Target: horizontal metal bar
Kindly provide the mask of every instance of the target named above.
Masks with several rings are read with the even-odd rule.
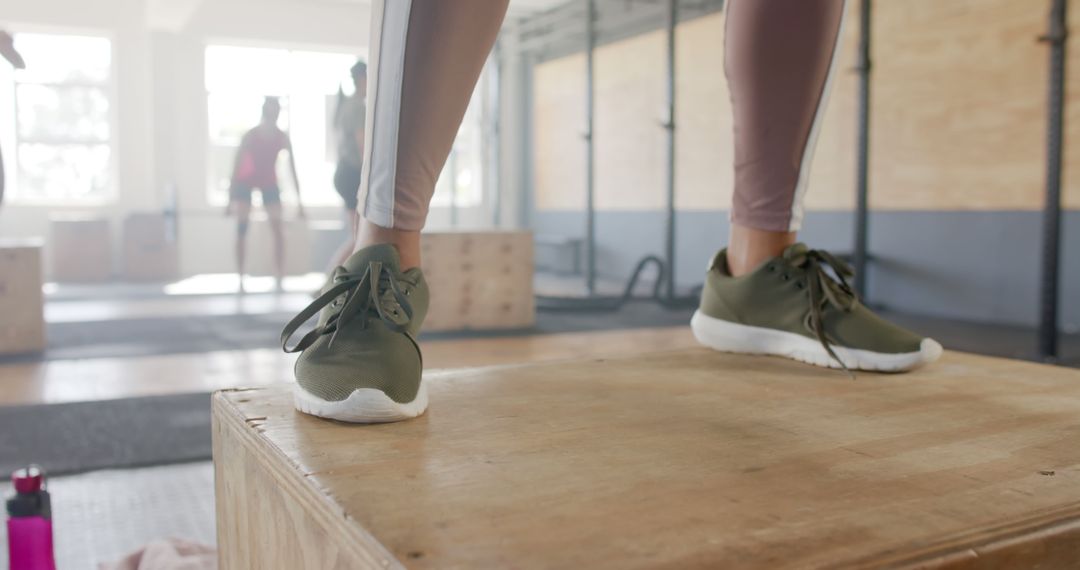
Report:
[[[584,2],[573,1],[551,10],[527,17],[519,21],[520,39],[519,50],[532,56],[536,62],[540,62],[582,52],[585,44],[585,18],[586,6]],[[666,0],[597,0],[595,40],[598,46],[665,28],[668,9]],[[678,21],[682,22],[720,11],[724,5],[724,0],[695,0],[678,3]]]

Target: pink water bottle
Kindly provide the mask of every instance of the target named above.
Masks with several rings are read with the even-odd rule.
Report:
[[[52,528],[50,498],[45,486],[45,477],[43,472],[38,466],[31,466],[14,472],[12,478],[15,494],[7,499],[7,532],[9,548],[9,562],[10,570],[55,570],[55,565],[52,540]]]

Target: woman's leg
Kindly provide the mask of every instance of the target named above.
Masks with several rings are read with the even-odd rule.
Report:
[[[265,203],[271,233],[273,252],[275,286],[276,290],[281,291],[283,287],[283,279],[285,272],[284,230],[283,225],[282,207],[280,202]]]
[[[844,0],[728,0],[727,9],[726,67],[732,96],[735,132],[735,185],[730,248],[715,256],[707,274],[700,307],[690,325],[700,343],[721,351],[782,356],[821,366],[896,372],[910,370],[936,360],[942,352],[941,344],[885,321],[861,304],[849,286],[850,268],[830,254],[794,242],[803,216],[802,202],[815,135],[825,99],[845,5]]]
[[[356,237],[359,229],[358,196],[362,170],[343,160],[339,160],[335,172],[333,181],[337,192],[343,199],[345,207],[344,211],[347,222],[347,236],[345,240],[333,255],[326,273],[330,274],[336,268],[342,265],[349,256],[354,252]]]
[[[398,247],[403,270],[420,265],[419,232],[423,228],[436,181],[445,163],[474,88],[503,20],[509,0],[376,0],[372,7],[372,46],[364,168],[361,184],[359,210],[363,218],[356,242],[357,250],[378,243],[391,243]]]
[[[427,408],[427,395],[422,373],[422,360],[416,340],[429,305],[429,290],[420,267],[420,235],[435,186],[505,12],[508,0],[375,0],[372,9],[372,45],[363,167],[358,208],[361,218],[355,251],[331,277],[330,287],[285,327],[281,340],[286,350],[301,352],[294,368],[297,380],[296,405],[301,412],[351,422],[390,422],[416,417]],[[290,340],[305,321],[321,313],[321,324],[294,343]]]
[[[345,241],[333,255],[327,268],[325,273],[329,274],[336,268],[342,265],[349,256],[355,251],[356,237],[359,230],[360,219],[357,211],[353,209],[346,209],[345,214],[347,221],[347,236]]]
[[[242,201],[233,201],[230,208],[232,214],[236,216],[237,224],[237,231],[235,247],[235,256],[240,293],[244,291],[244,278],[246,254],[246,239],[249,227],[251,203]]]
[[[803,216],[802,205],[818,122],[825,102],[845,4],[844,0],[729,0],[726,10],[725,69],[729,81],[734,117],[735,167],[731,238],[728,250],[728,265],[735,276],[747,273],[793,244]]]
[[[3,159],[3,154],[1,149],[0,152],[0,205],[2,205],[4,196],[6,179],[5,174]]]

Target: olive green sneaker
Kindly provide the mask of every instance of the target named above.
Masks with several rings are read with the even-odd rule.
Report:
[[[340,267],[336,268],[322,294],[285,326],[281,336],[282,347],[287,352],[302,352],[294,365],[297,384],[294,391],[295,406],[299,411],[313,415],[347,422],[368,423],[392,422],[419,416],[427,409],[428,399],[422,375],[422,357],[416,338],[428,309],[429,291],[422,273],[417,267],[401,272],[398,253],[391,244],[379,244],[357,251]],[[287,343],[299,328],[318,313],[318,325],[291,348]]]
[[[808,249],[804,244],[795,244],[747,275],[732,277],[728,269],[725,249],[712,259],[707,275],[700,306],[692,318],[691,325],[695,337],[704,345],[720,351],[781,356],[824,367],[894,372],[907,371],[935,361],[944,352],[940,344],[885,321],[860,303],[847,281],[853,274],[850,267],[825,251]]]

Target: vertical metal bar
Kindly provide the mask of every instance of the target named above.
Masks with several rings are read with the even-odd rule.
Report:
[[[665,238],[665,284],[667,300],[673,300],[675,296],[676,215],[675,202],[675,158],[676,66],[676,30],[678,18],[678,0],[667,0],[667,7],[665,101],[666,105],[664,122],[666,149],[666,215]]]
[[[1042,260],[1040,311],[1038,334],[1038,348],[1040,356],[1046,359],[1056,358],[1058,349],[1058,323],[1061,201],[1061,193],[1065,52],[1067,36],[1066,17],[1067,2],[1063,0],[1052,0],[1049,14],[1048,31],[1040,40],[1050,45],[1047,115],[1047,142],[1045,199],[1043,215]]]
[[[584,134],[586,146],[586,292],[591,296],[595,294],[596,267],[595,204],[594,131],[594,54],[596,41],[595,34],[595,25],[596,11],[595,0],[587,0],[585,29],[586,47],[586,125]]]
[[[491,134],[489,143],[492,147],[489,179],[493,187],[492,195],[493,199],[493,227],[497,228],[501,227],[502,217],[503,187],[501,179],[502,167],[502,107],[503,81],[502,42],[497,39],[494,49],[489,81],[491,85],[488,91],[491,99],[489,107],[491,111]]]
[[[532,56],[526,53],[522,53],[520,61],[520,80],[519,119],[521,141],[519,158],[520,162],[519,182],[521,189],[520,201],[518,211],[518,222],[521,228],[533,228],[533,201],[534,197],[533,178],[534,163],[533,154],[533,61]]]
[[[458,206],[457,202],[458,196],[458,186],[457,179],[458,175],[457,164],[457,149],[452,149],[449,156],[448,168],[450,177],[450,190],[449,203],[450,225],[455,229],[458,225]]]
[[[868,250],[868,187],[870,108],[871,50],[871,0],[860,0],[858,60],[857,69],[859,77],[857,124],[857,154],[855,227],[853,261],[855,272],[854,286],[862,296],[867,297],[866,281]]]

